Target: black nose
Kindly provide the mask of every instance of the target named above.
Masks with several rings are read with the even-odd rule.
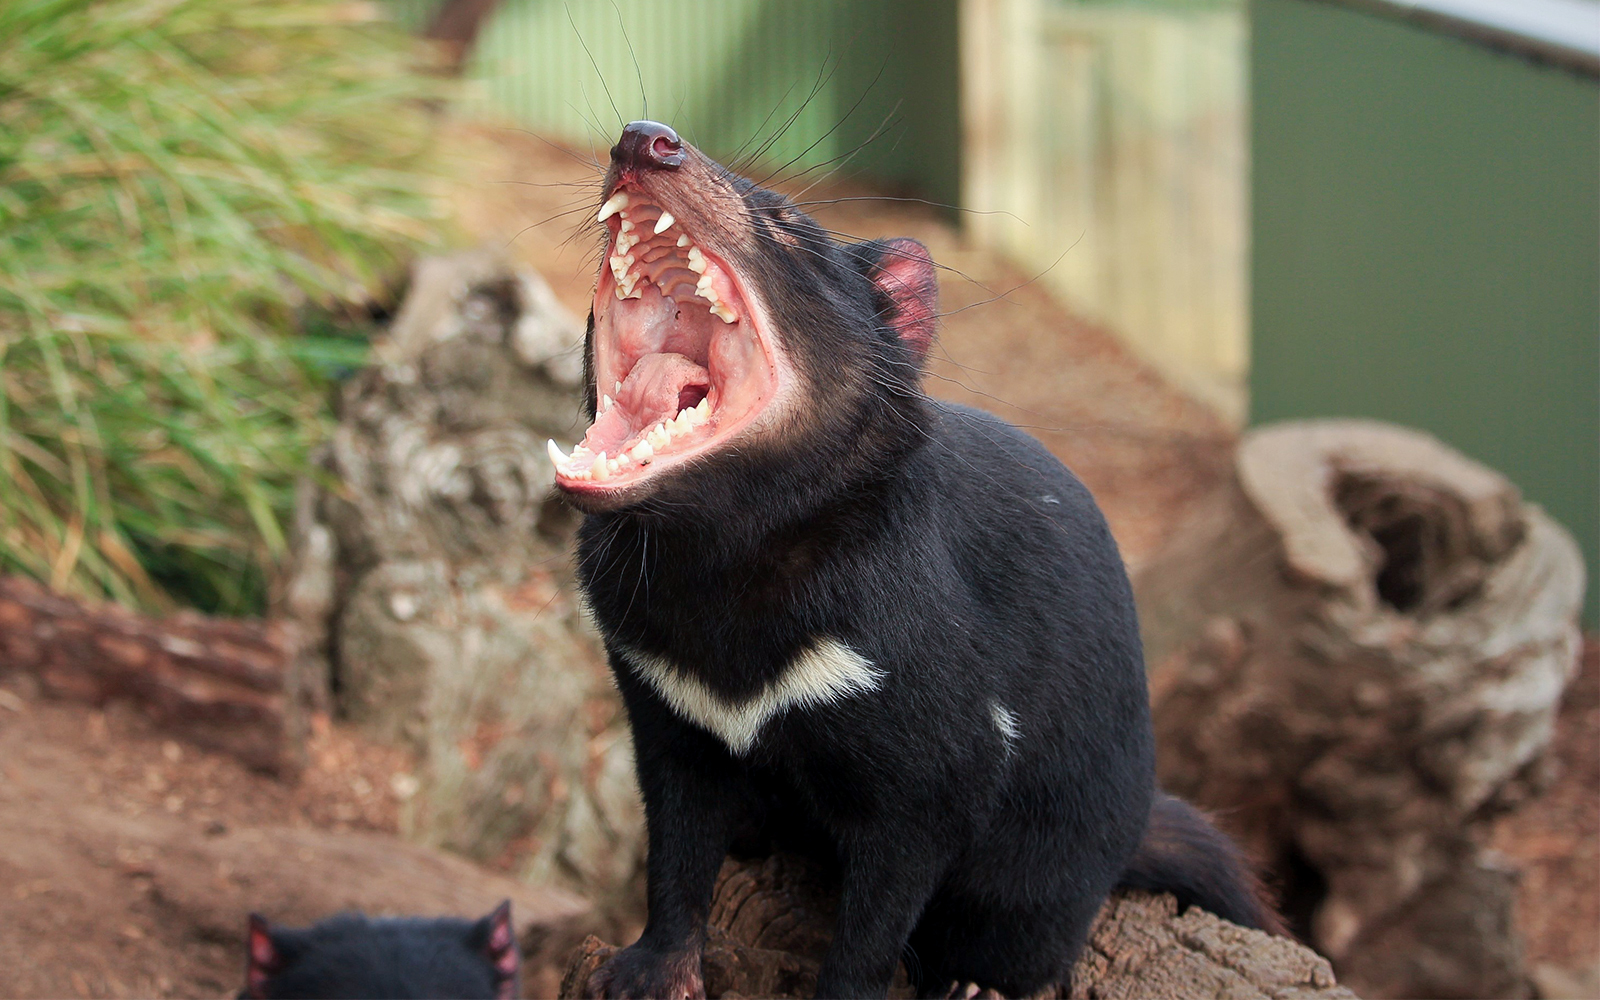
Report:
[[[660,169],[676,169],[684,162],[685,156],[682,143],[675,131],[666,125],[641,119],[625,126],[618,144],[611,150],[612,161],[619,167],[641,171]]]

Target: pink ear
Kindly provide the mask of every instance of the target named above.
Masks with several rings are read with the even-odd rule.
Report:
[[[278,969],[280,961],[276,946],[271,937],[270,926],[265,917],[252,913],[248,917],[246,994],[251,998],[264,997],[267,981]]]
[[[520,959],[511,912],[511,903],[509,899],[502,902],[487,918],[489,929],[486,950],[500,978],[499,992],[504,1000],[512,1000],[517,994]]]
[[[891,302],[890,312],[884,318],[887,325],[913,350],[919,361],[926,356],[935,336],[938,316],[938,286],[935,268],[927,249],[921,242],[906,237],[883,241],[880,256],[872,278]]]

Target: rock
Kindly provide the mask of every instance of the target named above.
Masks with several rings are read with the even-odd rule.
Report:
[[[514,270],[493,253],[479,251],[419,262],[407,297],[371,365],[343,388],[339,426],[302,505],[290,607],[305,639],[297,664],[297,687],[306,705],[331,696],[338,712],[371,735],[410,746],[422,761],[408,835],[482,859],[515,855],[532,880],[556,879],[599,898],[630,887],[642,856],[643,826],[624,723],[598,644],[573,595],[569,544],[578,519],[555,495],[545,440],[573,441],[581,424],[582,330],[535,273]]]

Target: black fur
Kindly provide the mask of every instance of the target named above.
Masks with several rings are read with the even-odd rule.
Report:
[[[700,989],[698,959],[714,876],[735,836],[758,826],[822,848],[842,875],[841,913],[818,985],[818,996],[883,995],[908,943],[925,993],[970,981],[1018,997],[1065,979],[1102,899],[1124,876],[1146,831],[1154,794],[1152,733],[1133,598],[1117,548],[1088,490],[1033,438],[987,413],[931,400],[920,391],[923,344],[895,328],[907,311],[895,295],[925,295],[932,281],[883,281],[905,244],[839,244],[780,196],[731,177],[701,157],[670,179],[678,201],[740,205],[717,216],[755,238],[723,234],[717,247],[767,302],[784,350],[802,374],[804,406],[780,430],[663,476],[621,510],[591,510],[580,531],[578,571],[630,717],[649,829],[649,923],[640,940],[601,971],[599,990],[613,996],[692,995]],[[620,653],[625,647],[666,658],[733,704],[759,693],[816,639],[841,641],[883,671],[878,690],[774,717],[743,756],[674,712]],[[1212,856],[1196,852],[1132,874],[1141,886],[1189,889],[1188,902],[1233,901],[1231,854],[1216,877],[1202,873]],[[997,706],[1014,715],[1019,737],[1008,742],[995,721]]]
[[[510,998],[518,996],[518,954],[507,904],[478,921],[448,918],[370,918],[360,913],[342,913],[305,928],[272,927],[260,916],[252,916],[247,949],[246,985],[238,997],[271,1000],[355,998]]]

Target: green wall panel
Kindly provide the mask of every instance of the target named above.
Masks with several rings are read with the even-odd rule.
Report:
[[[1600,549],[1600,87],[1595,79],[1533,63],[1380,16],[1311,0],[1254,0],[1252,8],[1252,300],[1251,421],[1334,415],[1368,416],[1420,427],[1504,473],[1573,532],[1584,550],[1591,582],[1586,613],[1589,626],[1600,624],[1597,553]]]
[[[666,122],[716,157],[727,160],[760,147],[766,138],[780,132],[760,156],[767,169],[788,165],[785,174],[861,176],[953,204],[960,190],[956,0],[615,0],[505,0],[481,36],[473,71],[491,109],[525,127],[590,147],[602,160],[624,122],[647,116]]]

